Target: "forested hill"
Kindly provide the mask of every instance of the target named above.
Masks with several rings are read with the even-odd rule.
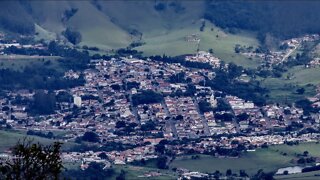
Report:
[[[223,28],[228,28],[232,30],[232,28],[237,28],[257,31],[261,34],[269,33],[282,39],[284,38],[288,38],[307,33],[320,33],[320,1],[306,0],[307,1],[301,0],[260,0],[256,1],[252,0],[230,0],[226,1],[222,0],[208,0],[205,12],[205,17],[213,22],[217,25]]]
[[[168,34],[173,31],[189,26],[201,18],[205,18],[211,21],[216,25],[233,32],[239,29],[252,30],[258,32],[261,41],[266,33],[268,33],[281,39],[296,36],[307,33],[316,33],[320,32],[320,1],[312,0],[284,0],[280,1],[264,0],[192,0],[117,0],[65,1],[61,0],[57,1],[9,0],[2,0],[0,3],[1,8],[0,15],[0,30],[3,31],[24,34],[41,34],[40,38],[44,38],[52,33],[59,35],[68,28],[81,33],[83,41],[85,41],[89,44],[93,44],[97,43],[104,44],[109,48],[119,48],[127,45],[141,36],[146,37],[150,37],[161,34]],[[107,42],[99,42],[103,40]]]

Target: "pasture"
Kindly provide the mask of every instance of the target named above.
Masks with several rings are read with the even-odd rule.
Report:
[[[230,169],[234,172],[239,173],[240,170],[244,170],[250,175],[254,175],[259,169],[263,169],[266,172],[271,172],[275,171],[279,168],[296,165],[291,162],[292,159],[296,158],[296,154],[301,154],[305,151],[308,151],[311,156],[320,157],[320,144],[314,143],[306,143],[294,146],[282,145],[277,145],[271,146],[267,149],[258,149],[254,152],[248,152],[244,153],[241,157],[237,158],[217,158],[212,156],[206,155],[200,155],[200,159],[192,159],[191,156],[182,156],[178,157],[171,163],[170,167],[180,167],[195,171],[205,172],[212,173],[218,170],[223,173]],[[287,153],[287,155],[283,155],[283,153]]]
[[[165,54],[171,56],[175,56],[185,54],[195,54],[197,51],[197,42],[187,42],[185,39],[186,36],[193,34],[197,34],[200,39],[199,50],[204,51],[208,51],[209,49],[213,49],[214,55],[219,58],[228,63],[232,62],[245,67],[249,68],[253,68],[257,67],[260,63],[258,59],[250,59],[242,55],[235,53],[234,50],[235,45],[238,44],[248,47],[251,46],[255,48],[259,46],[259,42],[255,39],[254,34],[246,32],[242,32],[235,34],[227,33],[215,26],[209,22],[206,22],[206,26],[202,32],[199,30],[200,24],[193,24],[181,29],[172,29],[165,34],[151,37],[144,39],[146,43],[145,45],[135,48],[143,53],[148,56],[153,55],[160,55]]]
[[[265,79],[261,79],[261,86],[266,88],[270,91],[268,99],[270,103],[271,102],[283,103],[290,104],[298,100],[308,97],[314,96],[316,92],[315,91],[317,85],[320,84],[320,67],[306,68],[302,66],[297,66],[290,69],[286,72],[279,78],[272,78],[270,77]],[[306,91],[302,94],[297,94],[296,90],[303,87]]]

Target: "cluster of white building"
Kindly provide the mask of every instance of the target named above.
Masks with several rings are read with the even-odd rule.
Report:
[[[214,67],[220,67],[221,61],[220,59],[212,55],[211,53],[203,51],[199,51],[196,55],[190,56],[186,56],[185,59],[187,61],[197,62],[208,63]]]

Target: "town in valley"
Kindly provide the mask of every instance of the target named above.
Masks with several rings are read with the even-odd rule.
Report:
[[[181,57],[155,56],[145,57],[129,53],[106,56],[91,56],[83,69],[71,68],[63,72],[61,79],[70,82],[78,82],[66,87],[51,88],[47,90],[36,90],[22,86],[18,88],[8,88],[1,91],[0,106],[0,122],[2,130],[25,132],[28,135],[57,140],[74,147],[62,152],[61,156],[64,163],[75,164],[84,171],[93,162],[102,163],[106,169],[114,165],[124,166],[128,164],[143,163],[147,161],[158,160],[157,166],[161,169],[167,169],[175,158],[183,155],[204,154],[219,158],[240,158],[243,153],[282,144],[293,145],[310,142],[318,143],[320,136],[319,126],[320,120],[320,86],[315,86],[315,94],[294,103],[276,103],[265,100],[267,92],[255,79],[264,72],[272,72],[283,64],[296,61],[300,55],[293,56],[294,51],[305,43],[320,41],[319,35],[315,34],[282,41],[282,50],[266,52],[248,47],[235,46],[235,51],[243,56],[261,58],[261,64],[255,72],[232,63],[227,63],[215,56],[214,52],[201,51]],[[2,57],[7,57],[6,61],[13,62],[13,58],[25,52],[35,51],[31,56],[41,59],[42,55],[36,53],[50,51],[52,43],[23,44],[13,41],[6,41],[5,34],[1,34],[0,53]],[[210,174],[176,167],[175,171],[181,178],[204,177],[213,176]],[[319,58],[315,58],[304,64],[304,68],[314,68],[320,65]],[[320,164],[320,159],[307,156],[298,159],[297,164],[301,161],[310,161]],[[161,172],[154,171],[145,174],[144,177],[151,177],[163,176]],[[305,88],[297,88],[296,94],[304,94]],[[8,148],[0,157],[11,156]],[[50,53],[50,56],[64,56]],[[50,81],[50,74],[46,82]],[[38,106],[33,103],[40,102]]]

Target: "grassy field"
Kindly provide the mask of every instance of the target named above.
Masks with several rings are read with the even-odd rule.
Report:
[[[289,71],[284,74],[284,77],[290,76],[288,77],[292,78],[288,81],[299,85],[316,84],[320,84],[320,67],[309,68],[305,68],[302,66],[297,66],[290,69],[289,70]]]
[[[171,167],[180,167],[185,168],[196,171],[212,173],[218,170],[224,174],[229,168],[234,172],[239,172],[239,170],[244,170],[251,175],[255,174],[259,169],[263,169],[266,171],[273,171],[279,168],[287,165],[290,160],[288,157],[280,156],[275,152],[270,151],[266,150],[260,150],[257,152],[250,152],[246,153],[243,157],[239,158],[216,158],[211,156],[203,155],[200,156],[200,159],[196,160],[193,160],[189,157],[185,157],[177,158],[171,165]]]
[[[21,71],[27,66],[35,66],[39,65],[40,66],[44,65],[47,61],[50,61],[50,64],[45,66],[47,67],[56,69],[60,66],[57,60],[61,57],[55,56],[36,56],[16,55],[1,55],[0,58],[0,69],[6,69],[6,68],[15,70],[20,71]]]
[[[162,170],[154,168],[144,167],[135,166],[127,165],[122,166],[118,165],[120,166],[114,166],[116,174],[115,176],[110,179],[115,179],[117,174],[120,174],[121,170],[124,170],[126,173],[126,179],[148,179],[167,180],[172,180],[177,179],[177,175],[175,174],[170,170]],[[158,172],[162,174],[161,176],[147,178],[145,177],[139,177],[137,176],[142,176],[147,173],[151,173],[149,172]]]
[[[43,138],[36,136],[27,136],[26,133],[18,131],[8,131],[0,130],[0,152],[3,152],[9,149],[15,145],[20,141],[19,140],[21,141],[26,138],[33,140],[34,142],[38,142],[42,144],[47,145],[51,144],[57,140],[46,139],[48,138]],[[64,142],[62,149],[67,149],[75,145],[76,144],[67,142],[69,143]]]
[[[298,100],[303,98],[308,97],[315,95],[315,86],[320,84],[320,67],[310,68],[305,68],[302,66],[297,66],[288,70],[288,72],[284,73],[281,78],[270,78],[262,79],[261,82],[262,87],[264,87],[270,90],[268,101],[272,102],[287,103],[292,103]],[[296,91],[299,88],[305,88],[305,93],[301,95],[297,94]]]
[[[251,60],[241,55],[235,53],[234,50],[235,45],[238,44],[249,47],[250,46],[257,47],[259,44],[257,40],[255,39],[253,34],[247,33],[234,34],[226,33],[221,30],[210,23],[206,22],[206,27],[202,33],[199,29],[200,25],[200,20],[197,24],[193,24],[188,26],[184,28],[172,30],[165,34],[160,36],[156,36],[145,39],[146,44],[135,49],[143,51],[145,55],[168,54],[166,55],[174,56],[184,54],[191,54],[196,53],[197,47],[197,43],[193,42],[186,42],[184,38],[188,35],[194,34],[198,34],[201,39],[199,49],[201,50],[208,51],[209,49],[213,49],[214,55],[220,58],[226,62],[233,62],[237,64],[245,67],[254,68],[258,66],[259,62],[257,59]]]
[[[63,165],[66,170],[79,170],[81,165],[81,162],[63,162]]]
[[[115,48],[125,47],[130,44],[130,38],[126,31],[117,26],[113,23],[112,23],[110,18],[102,13],[103,12],[98,11],[88,2],[82,1],[84,2],[76,2],[76,6],[78,7],[78,12],[72,17],[68,23],[68,25],[75,28],[81,33],[82,37],[82,41],[81,45],[95,46],[104,49],[110,49]]]
[[[238,174],[239,170],[244,170],[251,175],[255,174],[260,168],[267,172],[275,171],[280,168],[294,165],[290,161],[295,158],[295,153],[299,153],[301,154],[305,151],[309,151],[310,155],[320,157],[320,144],[312,143],[307,144],[301,144],[297,146],[291,146],[283,145],[271,146],[267,149],[259,149],[254,152],[248,152],[239,158],[216,158],[211,156],[205,155],[200,155],[200,159],[194,160],[189,156],[179,157],[169,166],[174,167],[180,167],[203,172],[213,172],[217,170],[223,173],[225,173],[227,169],[230,169]],[[288,155],[284,156],[281,154],[285,152]]]
[[[127,165],[113,165],[112,167],[114,170],[114,175],[108,179],[116,180],[116,178],[121,172],[121,170],[125,171],[126,174],[125,175],[126,179],[148,179],[167,180],[172,180],[177,179],[177,174],[170,170],[164,170],[158,169],[155,167],[150,167],[147,165],[143,167],[139,166]],[[71,162],[66,162],[65,161],[64,166],[67,170],[73,169],[74,170],[80,170],[80,167],[81,163],[79,162],[75,162],[69,163]],[[163,174],[160,176],[148,178],[144,177],[139,177],[151,172],[157,172]]]
[[[282,79],[274,78],[269,78],[261,82],[263,88],[264,87],[267,88],[270,92],[268,93],[269,97],[267,98],[268,102],[272,103],[277,102],[275,103],[289,104],[293,103],[298,100],[315,95],[315,86],[313,85],[303,85],[305,86],[298,85],[291,83],[287,83],[287,81]],[[296,90],[299,88],[304,88],[306,93],[302,94],[297,94]]]
[[[46,40],[44,41],[49,42],[56,39],[57,37],[57,35],[55,33],[51,32],[50,32],[47,30],[36,24],[35,25],[35,32],[36,30],[35,40]]]
[[[274,150],[281,153],[282,152],[284,152],[288,154],[288,156],[295,156],[295,154],[301,154],[305,151],[308,151],[309,153],[309,155],[316,157],[320,157],[320,144],[318,143],[301,143],[303,144],[293,146],[283,145],[281,145],[271,146],[270,149]]]

